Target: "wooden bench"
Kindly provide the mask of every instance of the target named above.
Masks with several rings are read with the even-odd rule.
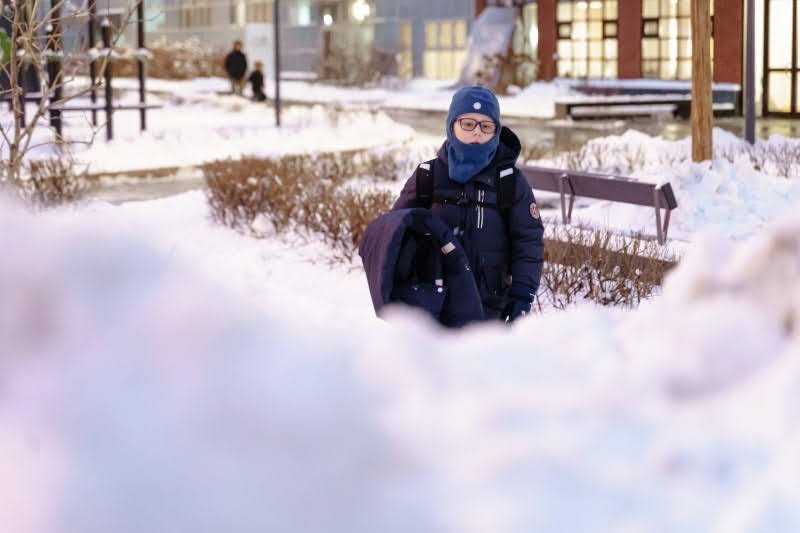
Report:
[[[532,189],[559,193],[563,223],[567,224],[571,222],[574,201],[576,197],[581,197],[618,202],[654,208],[658,242],[664,245],[667,237],[671,211],[678,206],[671,185],[667,183],[659,185],[635,180],[627,177],[564,170],[532,166],[523,166],[519,167]],[[661,211],[663,208],[665,212],[662,223]]]

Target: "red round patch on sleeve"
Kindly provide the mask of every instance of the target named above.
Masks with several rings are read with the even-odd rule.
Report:
[[[532,202],[530,205],[530,211],[531,217],[538,220],[540,218],[540,214],[536,203]]]

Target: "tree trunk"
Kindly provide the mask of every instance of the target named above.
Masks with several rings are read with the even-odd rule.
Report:
[[[712,135],[713,123],[711,54],[710,45],[711,33],[710,0],[691,0],[692,47],[693,51],[692,66],[692,92],[691,115],[692,141],[692,160],[698,162],[712,159]]]

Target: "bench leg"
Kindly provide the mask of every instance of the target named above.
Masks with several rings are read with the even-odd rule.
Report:
[[[567,217],[568,222],[571,223],[571,217],[572,215],[575,198],[574,194],[570,194],[569,204],[568,208]]]
[[[666,239],[664,232],[662,231],[661,216],[660,194],[661,190],[658,186],[654,188],[654,203],[656,222],[657,233],[657,237],[659,244],[664,244]]]
[[[569,178],[567,173],[560,174],[559,185],[560,201],[561,205],[562,219],[562,224],[570,224],[574,201],[575,196],[572,194],[570,186],[570,196],[569,205],[566,204],[567,187],[569,187]]]
[[[561,174],[559,181],[559,186],[560,202],[562,218],[562,224],[567,224],[567,216],[565,198],[566,190],[565,192],[566,181],[569,177],[565,174]]]

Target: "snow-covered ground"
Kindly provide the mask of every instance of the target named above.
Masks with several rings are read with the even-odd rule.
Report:
[[[91,124],[88,112],[64,112],[64,133],[72,159],[93,173],[139,169],[189,166],[220,159],[233,158],[249,155],[265,157],[288,153],[307,153],[390,146],[411,140],[415,134],[411,128],[395,122],[377,110],[338,112],[320,106],[306,107],[288,107],[282,114],[282,128],[275,128],[275,113],[265,105],[234,96],[222,96],[202,90],[193,93],[190,84],[177,94],[169,97],[151,97],[150,102],[163,104],[164,108],[148,111],[148,130],[140,133],[138,112],[126,111],[114,113],[114,141],[105,143],[104,114],[99,113],[100,127],[96,132]],[[40,146],[31,152],[31,157],[48,157],[54,153],[53,133],[43,126],[37,129],[33,144]],[[125,93],[120,102],[134,102],[136,97],[134,93]],[[0,141],[0,154],[7,155],[8,146]],[[4,123],[12,118],[7,113],[0,116]]]
[[[800,464],[800,328],[800,219],[795,214],[744,244],[709,238],[696,240],[658,298],[633,313],[587,305],[533,317],[512,327],[485,325],[454,334],[441,331],[419,317],[402,315],[387,323],[374,319],[363,274],[357,269],[327,266],[329,253],[316,244],[290,239],[256,240],[210,224],[202,192],[193,192],[167,199],[113,206],[97,202],[30,214],[4,202],[0,214],[0,245],[5,258],[0,264],[0,495],[0,524],[18,533],[181,531],[448,531],[793,532],[800,528],[800,497],[796,474]]]
[[[672,181],[680,207],[673,213],[672,234],[685,239],[680,266],[669,276],[661,294],[632,312],[584,304],[531,317],[508,328],[496,323],[444,332],[421,317],[399,311],[389,323],[375,319],[359,263],[331,266],[331,250],[293,233],[256,240],[211,223],[202,191],[116,206],[93,200],[33,214],[0,197],[0,363],[0,523],[3,530],[25,533],[396,531],[499,532],[796,532],[800,527],[800,222],[797,184],[767,168],[757,172],[742,159],[699,165],[681,161],[687,142],[670,143],[632,132],[598,141],[606,165],[622,164],[641,145],[640,179]],[[187,165],[218,158],[352,148],[386,149],[418,139],[412,130],[368,109],[333,113],[322,108],[287,109],[285,131],[277,133],[268,107],[217,94],[205,81],[164,83],[164,109],[150,113],[150,134],[139,137],[135,113],[119,113],[118,141],[79,149],[74,155],[97,171]],[[576,213],[579,221],[652,232],[652,211],[594,202]],[[64,131],[85,134],[91,129],[72,123]],[[717,142],[728,147],[736,142],[717,132]]]

